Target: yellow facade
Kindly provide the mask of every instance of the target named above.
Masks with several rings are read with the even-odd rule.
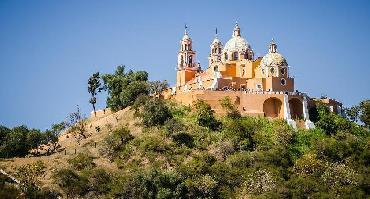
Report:
[[[249,115],[273,118],[278,118],[285,119],[288,123],[294,127],[301,125],[307,128],[314,128],[313,124],[309,119],[308,110],[309,98],[303,93],[295,91],[294,84],[294,78],[289,76],[289,67],[285,58],[278,52],[276,43],[272,40],[266,55],[262,57],[254,58],[254,53],[248,42],[241,36],[239,25],[236,24],[231,39],[223,46],[221,42],[216,35],[210,47],[209,63],[207,68],[202,70],[195,59],[196,54],[192,47],[192,41],[186,30],[184,35],[180,43],[180,50],[178,54],[178,66],[176,86],[172,88],[166,97],[177,101],[184,104],[190,104],[199,99],[207,101],[217,114],[224,114],[220,105],[219,100],[225,97],[230,97],[242,115]]]

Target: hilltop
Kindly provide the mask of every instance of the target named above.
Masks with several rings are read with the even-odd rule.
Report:
[[[227,96],[218,102],[226,114],[218,116],[205,101],[197,100],[190,107],[161,97],[161,93],[166,87],[164,82],[147,82],[147,73],[130,71],[126,73],[121,67],[115,73],[101,76],[108,93],[107,103],[109,110],[98,112],[85,119],[78,112],[71,114],[71,122],[57,140],[61,147],[49,154],[43,154],[38,157],[26,157],[22,151],[12,150],[17,144],[12,138],[20,133],[18,128],[9,129],[3,128],[7,133],[0,148],[3,156],[8,149],[17,157],[0,160],[0,167],[20,181],[18,187],[7,178],[0,175],[1,197],[6,198],[24,197],[31,198],[55,198],[59,196],[66,198],[308,198],[365,198],[369,196],[369,161],[370,157],[369,144],[369,100],[365,101],[358,106],[347,111],[351,117],[346,118],[331,112],[328,107],[318,103],[312,120],[317,128],[311,129],[294,129],[283,120],[260,117],[243,116]],[[32,135],[40,135],[39,131],[24,131],[29,142],[33,142]],[[355,123],[360,119],[364,124]],[[94,78],[100,79],[100,75],[95,75]],[[92,91],[92,100],[96,93]],[[89,100],[93,104],[97,101]]]

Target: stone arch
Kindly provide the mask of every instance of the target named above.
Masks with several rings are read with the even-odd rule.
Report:
[[[267,117],[274,118],[279,117],[281,111],[282,103],[278,98],[272,97],[267,99],[266,99],[263,104],[263,110],[265,117]]]
[[[303,119],[303,105],[302,101],[296,98],[293,98],[288,101],[289,103],[290,112],[292,120],[293,119]]]

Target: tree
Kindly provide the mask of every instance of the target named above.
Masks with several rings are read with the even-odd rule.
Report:
[[[361,102],[360,101],[359,107],[360,111],[360,115],[359,117],[360,119],[368,129],[370,126],[370,100],[365,100]]]
[[[347,108],[346,107],[345,112],[349,120],[353,122],[357,122],[359,117],[360,111],[360,107],[356,105],[357,106],[353,106],[349,108]]]
[[[27,155],[30,148],[30,146],[27,142],[27,135],[29,131],[27,127],[25,126],[20,126],[18,127],[14,127],[11,131],[7,137],[5,148],[6,157],[21,157]]]
[[[64,122],[62,122],[55,124],[52,125],[51,130],[46,130],[44,134],[45,134],[45,144],[49,144],[51,145],[47,150],[47,154],[49,154],[51,152],[56,152],[54,151],[58,148],[59,142],[59,136],[63,130],[67,127],[67,123],[63,121]]]
[[[108,107],[115,111],[121,110],[129,106],[131,106],[140,95],[148,95],[149,93],[148,77],[148,73],[144,71],[139,71],[135,72],[131,70],[125,73],[125,66],[118,66],[114,74],[104,74],[102,77],[104,84],[104,89],[108,91],[107,104]]]
[[[130,140],[134,139],[134,138],[131,134],[129,129],[127,125],[123,125],[123,126],[118,128],[115,130],[108,136],[104,139],[102,147],[99,150],[100,154],[106,157],[111,161],[115,158],[118,153],[119,155],[119,153]]]
[[[119,147],[121,147],[129,141],[133,139],[133,136],[131,134],[129,129],[127,125],[125,125],[119,128],[114,131],[113,132],[113,137],[120,141]]]
[[[241,116],[240,112],[238,111],[236,107],[231,101],[230,97],[226,97],[224,98],[219,100],[220,103],[223,109],[225,110],[228,117],[236,119],[236,118],[240,118]]]
[[[168,88],[168,84],[167,81],[153,81],[149,83],[150,94],[154,96],[161,95],[162,92]]]
[[[45,136],[40,130],[36,129],[30,129],[23,125],[9,129],[4,127],[0,127],[0,158],[7,157],[5,158],[14,157],[23,157],[27,155],[31,149],[36,148],[40,145],[44,143]]]
[[[155,99],[151,99],[144,104],[142,111],[139,115],[142,119],[145,126],[149,127],[152,126],[163,125],[168,119],[172,118],[172,116],[169,109],[166,105],[162,99],[153,98]]]
[[[81,140],[81,139],[85,139],[87,137],[86,132],[87,123],[86,118],[82,115],[78,106],[77,107],[77,111],[70,114],[69,117],[69,122],[67,126],[69,127],[69,132],[73,134],[76,139],[79,144]]]
[[[91,95],[91,97],[89,103],[91,103],[93,107],[95,118],[96,116],[96,110],[95,106],[96,102],[96,97],[97,93],[101,91],[101,85],[99,72],[95,73],[89,78],[88,83],[88,91]]]
[[[201,126],[207,127],[213,130],[217,130],[220,126],[220,122],[216,120],[215,115],[214,117],[214,112],[209,104],[202,100],[197,100],[195,104],[194,105],[195,109],[195,113],[198,124]]]

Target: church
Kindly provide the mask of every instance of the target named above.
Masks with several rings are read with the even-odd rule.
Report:
[[[270,43],[266,54],[262,57],[256,57],[251,46],[241,34],[241,29],[236,22],[230,39],[224,45],[218,37],[217,32],[210,46],[209,61],[207,68],[202,69],[196,61],[196,52],[193,48],[192,40],[185,26],[185,32],[180,42],[180,47],[177,59],[177,73],[176,84],[166,96],[166,98],[173,99],[183,104],[189,105],[199,99],[206,101],[218,115],[223,113],[219,100],[225,97],[229,97],[238,109],[242,115],[258,116],[263,117],[284,119],[290,125],[294,128],[301,127],[308,128],[314,128],[314,124],[309,120],[309,107],[313,105],[318,99],[310,98],[304,93],[295,90],[294,82],[294,78],[290,76],[288,63],[283,55],[279,53],[277,44],[273,39]],[[342,105],[336,101],[331,99],[319,100],[330,107],[330,110],[340,113]]]

